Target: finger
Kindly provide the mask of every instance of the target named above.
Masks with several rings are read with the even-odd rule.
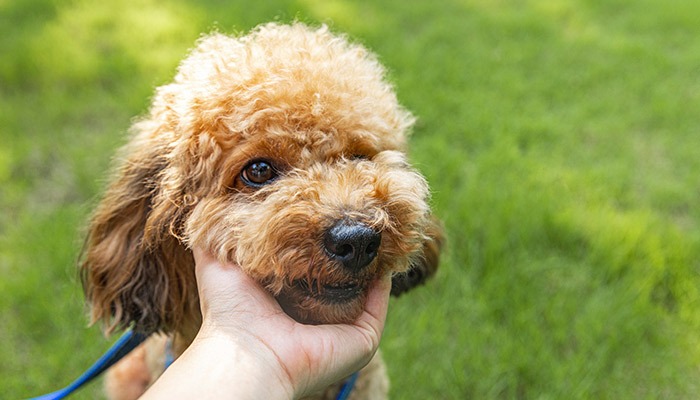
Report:
[[[210,252],[202,250],[201,248],[193,248],[192,250],[195,262],[198,267],[214,263],[216,260],[214,256]]]
[[[195,262],[195,271],[198,287],[200,292],[210,290],[217,290],[213,288],[230,289],[230,285],[236,285],[243,277],[238,275],[243,275],[238,265],[230,263],[224,264],[220,262],[210,253],[201,249],[195,248],[193,251]]]
[[[349,325],[338,324],[334,325],[321,325],[313,327],[319,332],[323,332],[320,336],[325,336],[335,343],[342,343],[342,346],[335,346],[336,351],[345,355],[336,354],[342,359],[354,361],[350,365],[350,373],[366,365],[375,353],[379,345],[385,323],[390,295],[391,285],[390,275],[375,282],[369,292],[365,310],[356,321]]]
[[[229,262],[221,262],[210,253],[201,249],[195,248],[193,251],[195,262],[195,270],[198,282],[200,284],[217,287],[227,287],[231,286],[254,287],[258,285],[253,280],[244,273],[238,264]]]
[[[374,323],[381,323],[380,331],[383,327],[387,314],[391,288],[391,275],[387,274],[381,279],[374,283],[374,284],[369,291],[364,313],[359,317],[361,318],[371,316],[376,322]]]
[[[215,303],[235,301],[236,306],[251,310],[260,310],[265,309],[275,311],[279,308],[277,301],[262,287],[245,273],[239,265],[231,262],[223,263],[219,261],[209,252],[196,248],[193,252],[196,264],[196,274],[199,293],[201,297]]]

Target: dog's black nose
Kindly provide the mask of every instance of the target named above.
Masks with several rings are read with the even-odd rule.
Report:
[[[333,225],[326,234],[324,240],[324,244],[326,251],[330,257],[341,262],[345,268],[353,272],[358,272],[365,267],[376,257],[381,240],[381,234],[365,224],[346,220],[341,220]]]

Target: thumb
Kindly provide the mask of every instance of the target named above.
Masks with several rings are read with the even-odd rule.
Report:
[[[279,306],[272,296],[254,280],[244,273],[238,264],[227,262],[222,263],[210,253],[201,249],[193,249],[196,266],[195,271],[202,312],[205,317],[211,312],[231,314],[238,311],[248,312],[253,311],[258,312],[267,311],[276,312]]]
[[[353,372],[363,367],[371,360],[378,348],[385,324],[390,296],[391,284],[391,277],[387,275],[372,286],[369,291],[365,309],[361,315],[353,323],[349,324],[319,325],[314,328],[326,331],[335,342],[344,344],[339,347],[330,347],[342,353],[348,349],[354,349],[355,360]]]

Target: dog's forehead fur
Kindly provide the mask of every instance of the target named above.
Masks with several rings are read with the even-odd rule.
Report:
[[[174,131],[184,135],[205,132],[215,137],[222,147],[229,148],[264,134],[267,140],[278,144],[319,150],[330,146],[332,152],[359,146],[360,150],[377,152],[388,149],[404,149],[406,132],[413,123],[412,115],[399,105],[392,87],[385,79],[385,70],[372,54],[360,45],[352,44],[343,37],[331,34],[325,26],[314,31],[301,24],[285,26],[271,24],[259,27],[247,36],[236,38],[220,34],[213,34],[201,39],[196,49],[180,65],[173,84],[160,87],[154,100],[154,114],[161,114],[168,119]]]

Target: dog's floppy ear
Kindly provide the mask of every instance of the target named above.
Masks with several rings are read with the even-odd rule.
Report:
[[[87,301],[91,304],[92,322],[102,321],[107,332],[131,326],[136,330],[144,332],[167,331],[174,329],[182,323],[181,319],[198,309],[192,254],[178,239],[178,226],[184,217],[184,206],[168,196],[162,182],[168,171],[169,155],[173,146],[165,140],[153,121],[144,121],[135,125],[137,134],[123,150],[127,157],[92,217],[80,262],[81,276]]]
[[[422,247],[421,253],[416,260],[407,271],[397,273],[392,276],[392,284],[391,295],[397,297],[413,288],[422,284],[435,273],[439,265],[440,253],[442,247],[444,243],[444,237],[442,225],[438,219],[431,215],[426,231],[426,239]]]

